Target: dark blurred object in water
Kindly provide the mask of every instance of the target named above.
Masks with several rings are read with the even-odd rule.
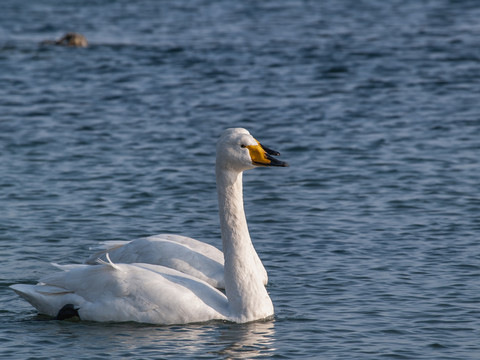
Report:
[[[88,45],[87,39],[82,35],[78,33],[67,33],[61,38],[57,40],[51,41],[53,40],[46,40],[41,43],[44,44],[49,44],[66,46],[77,47],[87,47]]]

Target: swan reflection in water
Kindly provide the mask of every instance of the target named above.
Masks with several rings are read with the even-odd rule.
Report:
[[[243,324],[233,324],[222,329],[217,343],[225,347],[221,350],[212,352],[221,358],[230,359],[253,359],[261,356],[261,358],[273,356],[275,351],[274,344],[274,320],[262,321]]]
[[[123,357],[128,354],[141,358],[161,358],[174,355],[172,349],[177,349],[176,353],[183,358],[195,357],[201,354],[211,354],[214,358],[225,359],[245,359],[266,358],[274,355],[276,350],[274,346],[275,338],[274,320],[269,320],[240,324],[215,321],[209,323],[185,325],[162,326],[134,323],[114,323],[76,322],[62,322],[62,326],[45,326],[45,322],[58,324],[58,322],[41,315],[35,315],[33,324],[42,326],[42,335],[47,342],[53,339],[82,339],[82,353],[91,349],[97,350],[104,347],[107,342],[113,350],[109,354],[105,354],[105,358],[112,358]]]

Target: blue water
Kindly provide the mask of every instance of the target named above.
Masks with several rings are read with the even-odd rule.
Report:
[[[238,359],[266,358],[289,359],[480,359],[480,5],[477,1],[417,0],[369,1],[154,1],[3,1],[0,16],[0,351],[1,359],[54,358],[103,359],[107,358]],[[88,249],[103,240],[125,240],[165,232],[184,234],[220,246],[214,174],[215,142],[223,129],[234,126],[246,127],[258,140],[279,151],[291,167],[283,169],[258,169],[245,174],[246,211],[253,240],[270,276],[269,292],[276,308],[275,320],[243,325],[214,323],[179,326],[156,326],[55,321],[41,316],[7,287],[14,283],[32,283],[55,270],[49,263],[80,263],[92,252]],[[91,46],[84,49],[39,45],[42,40],[58,38],[70,30],[85,34]]]

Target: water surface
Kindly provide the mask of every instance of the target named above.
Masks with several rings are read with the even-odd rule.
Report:
[[[478,359],[480,355],[480,165],[480,7],[476,1],[242,1],[148,1],[82,2],[51,0],[26,4],[5,0],[0,15],[0,87],[0,353],[2,358],[191,358],[458,359]],[[275,320],[243,325],[216,323],[176,326],[58,322],[40,316],[7,287],[14,283],[32,283],[55,270],[49,263],[79,263],[92,252],[88,249],[103,240],[126,240],[164,232],[184,234],[220,246],[214,175],[215,142],[223,128],[244,126],[259,140],[282,153],[291,166],[285,169],[258,169],[245,174],[245,203],[252,239],[270,275],[268,290],[276,308]],[[58,38],[68,31],[82,32],[91,46],[81,49],[39,45],[42,40]]]

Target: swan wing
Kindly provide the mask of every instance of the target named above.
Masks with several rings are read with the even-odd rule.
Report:
[[[36,285],[17,284],[12,286],[13,290],[32,304],[41,313],[55,317],[64,305],[71,304],[77,309],[81,319],[95,321],[130,321],[159,324],[177,324],[208,321],[215,319],[226,319],[228,315],[228,303],[225,295],[203,281],[166,267],[148,264],[120,264],[107,263],[98,265],[77,265],[45,277]]]
[[[223,269],[224,260],[222,252],[211,245],[186,237],[178,235],[162,234],[144,238],[138,239],[128,242],[108,242],[104,244],[104,249],[90,256],[85,262],[89,264],[95,263],[98,258],[103,258],[107,252],[113,261],[119,263],[146,263],[160,265],[168,267],[196,277],[204,281],[217,288],[224,288]]]

